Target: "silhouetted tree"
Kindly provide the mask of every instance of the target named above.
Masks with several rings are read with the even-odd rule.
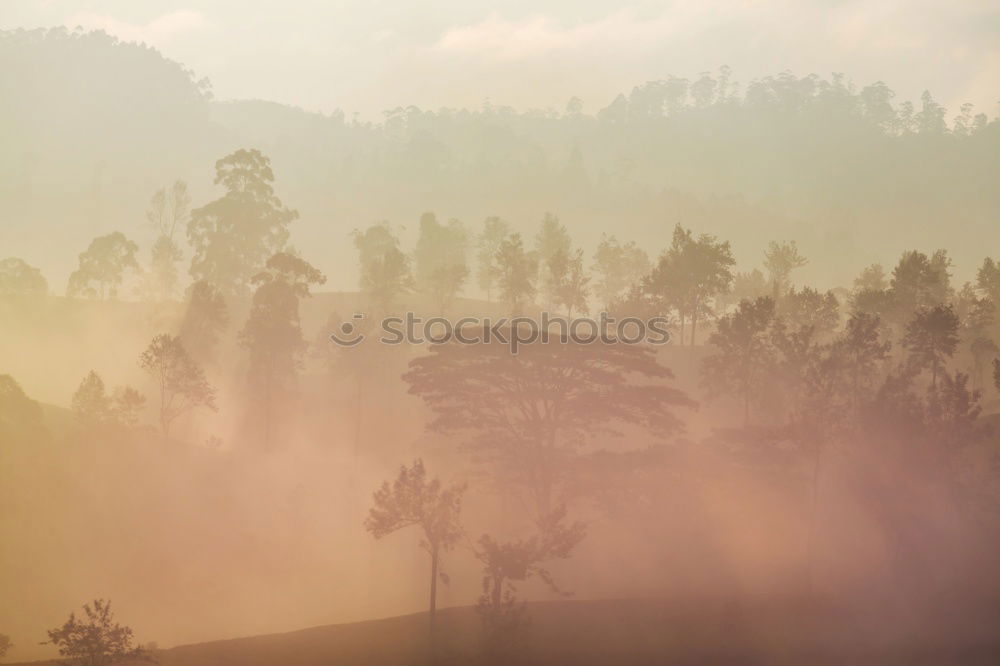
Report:
[[[883,291],[887,289],[889,284],[886,278],[884,269],[881,264],[876,263],[864,268],[860,274],[853,280],[854,291],[857,292],[868,290],[875,291]]]
[[[604,446],[626,425],[644,430],[655,437],[665,437],[680,430],[681,423],[672,410],[694,405],[682,392],[665,384],[673,375],[657,361],[654,350],[646,346],[623,344],[578,344],[555,341],[525,345],[514,356],[508,345],[491,338],[490,344],[464,345],[457,342],[432,346],[429,355],[414,359],[403,379],[410,384],[410,392],[422,398],[436,415],[429,427],[434,431],[459,435],[477,464],[485,467],[504,493],[525,492],[538,520],[550,515],[553,507],[565,500],[567,484],[572,477],[575,461],[599,441]]]
[[[180,337],[185,347],[193,357],[204,363],[213,357],[221,335],[229,321],[226,303],[222,293],[203,280],[190,285],[187,307],[180,328]]]
[[[822,293],[810,287],[804,287],[797,292],[793,286],[778,302],[777,313],[794,327],[813,327],[818,338],[826,338],[837,328],[840,318],[839,303],[835,295],[831,292]]]
[[[272,185],[274,178],[269,159],[256,149],[241,149],[215,162],[215,184],[224,186],[226,192],[222,197],[192,211],[186,233],[194,251],[190,271],[193,280],[204,280],[227,295],[243,295],[249,290],[253,276],[261,270],[267,258],[285,247],[289,234],[287,226],[298,217],[298,213],[287,208],[275,194]]]
[[[537,293],[536,283],[538,268],[537,256],[524,250],[521,234],[515,233],[501,243],[496,255],[498,274],[497,284],[500,290],[502,299],[507,305],[510,313],[516,316],[521,314],[524,308]]]
[[[467,233],[460,221],[453,219],[446,226],[439,223],[433,213],[425,213],[420,219],[420,233],[414,253],[416,274],[416,285],[419,290],[430,296],[438,311],[443,312],[461,290],[468,276],[469,271],[466,262]]]
[[[36,439],[44,433],[44,427],[42,411],[40,406],[37,402],[26,395],[22,388],[14,378],[3,373],[0,377],[0,440],[7,442],[14,442],[16,437],[23,437],[27,439]]]
[[[145,403],[145,398],[135,389],[127,386],[119,387],[109,394],[102,378],[93,369],[84,378],[72,397],[71,408],[78,423],[86,430],[97,430],[102,428],[119,426],[132,427],[137,423],[138,415]]]
[[[12,645],[9,636],[4,634],[0,634],[0,659],[4,658]]]
[[[872,383],[876,378],[878,365],[887,359],[891,346],[890,342],[882,340],[880,336],[880,321],[877,315],[858,312],[851,315],[842,334],[837,338],[834,344],[839,355],[843,359],[850,382],[849,387],[850,399],[855,411],[855,416],[873,388]]]
[[[583,252],[581,248],[570,254],[561,249],[548,259],[547,273],[552,304],[564,308],[568,318],[572,318],[574,310],[585,313],[589,310],[588,302],[590,277],[586,275],[583,265]]]
[[[932,257],[917,251],[904,252],[893,271],[890,283],[890,291],[894,316],[897,324],[902,328],[910,319],[913,313],[919,310],[932,308],[946,301],[950,287],[947,269],[950,264],[946,254],[942,251],[935,252]]]
[[[559,281],[559,276],[552,275],[552,267],[560,268],[558,258],[554,266],[550,264],[557,255],[568,258],[571,251],[571,241],[567,230],[559,221],[557,217],[550,213],[546,213],[534,240],[534,253],[542,296],[547,306],[553,304],[556,299],[556,291]]]
[[[240,342],[249,352],[250,360],[248,378],[251,391],[259,406],[259,416],[263,422],[261,436],[263,447],[270,447],[275,408],[279,401],[290,396],[294,389],[301,354],[307,346],[300,327],[299,310],[299,299],[310,296],[309,285],[324,284],[326,279],[318,270],[300,258],[286,253],[278,253],[268,259],[265,269],[251,280],[256,286],[248,319],[239,336]]]
[[[184,413],[200,407],[216,410],[214,389],[206,379],[203,371],[187,352],[179,336],[162,334],[154,337],[145,351],[140,355],[139,364],[153,379],[157,386],[160,394],[159,409],[160,428],[164,438],[168,438],[170,428],[173,422]]]
[[[359,253],[360,277],[360,287],[367,297],[380,309],[382,314],[390,312],[399,296],[412,290],[414,285],[408,257],[400,250],[398,238],[393,234],[387,222],[371,226],[363,232],[356,230],[352,234],[355,246]]]
[[[497,264],[497,254],[503,241],[508,237],[510,230],[508,223],[498,217],[487,217],[484,222],[483,230],[477,238],[477,280],[479,285],[486,293],[488,301],[492,301],[492,290],[497,285],[500,278],[500,270]]]
[[[185,182],[178,180],[171,187],[169,191],[164,188],[157,190],[152,197],[146,214],[148,222],[157,235],[152,248],[151,267],[153,293],[159,300],[165,300],[173,297],[177,289],[178,277],[177,263],[182,257],[182,252],[175,239],[176,234],[186,222],[189,216],[191,199]]]
[[[153,656],[140,646],[134,644],[133,630],[116,622],[109,601],[98,599],[83,606],[83,617],[78,619],[75,613],[71,613],[69,619],[61,626],[48,631],[48,643],[58,648],[60,656],[65,659],[66,663],[82,666],[110,666],[144,661],[155,662]]]
[[[71,297],[81,296],[103,300],[107,298],[115,299],[118,295],[118,289],[122,283],[127,268],[138,272],[139,268],[136,258],[138,247],[135,243],[129,240],[120,231],[93,239],[86,252],[79,254],[79,268],[70,275],[66,294]]]
[[[680,341],[683,345],[685,322],[691,322],[690,344],[696,344],[697,321],[711,310],[711,301],[715,296],[728,290],[733,278],[731,268],[735,263],[728,242],[718,241],[714,236],[703,234],[695,238],[690,230],[686,230],[678,224],[674,229],[671,247],[660,258],[645,283],[647,289],[657,294],[676,307],[680,321]]]
[[[489,535],[482,535],[475,549],[476,556],[483,565],[482,591],[475,607],[483,625],[486,652],[494,659],[509,657],[517,650],[519,638],[526,627],[525,605],[517,601],[515,583],[523,582],[537,575],[555,592],[567,596],[557,585],[545,565],[550,560],[569,558],[573,550],[585,535],[584,523],[565,524],[566,508],[561,506],[538,523],[538,533],[528,538],[504,542],[499,542]]]
[[[11,257],[0,260],[0,298],[16,296],[38,297],[45,296],[48,292],[48,284],[39,269],[31,266],[19,258]]]
[[[594,291],[602,307],[606,307],[611,303],[622,298],[629,289],[640,282],[652,269],[647,253],[632,242],[621,244],[614,235],[603,235],[594,255],[592,271],[598,275]]]
[[[901,344],[909,351],[911,362],[920,369],[930,369],[932,374],[932,386],[937,387],[937,379],[946,360],[955,353],[958,343],[958,319],[951,305],[939,305],[934,307],[917,311],[908,325]]]
[[[709,344],[716,348],[715,353],[704,360],[702,368],[704,380],[707,387],[712,393],[728,393],[742,400],[744,411],[744,426],[749,423],[751,402],[762,397],[765,383],[773,368],[775,352],[770,332],[775,316],[774,301],[769,297],[762,297],[752,301],[742,301],[735,312],[720,317],[715,330],[709,339]]]
[[[790,286],[790,278],[792,271],[807,264],[808,260],[800,255],[795,241],[781,242],[771,241],[765,253],[764,266],[768,273],[772,289],[772,298],[776,302],[781,298]]]
[[[454,547],[462,535],[459,519],[462,497],[465,491],[465,485],[456,485],[445,488],[437,478],[428,479],[422,459],[416,459],[411,467],[401,466],[398,476],[391,484],[387,481],[373,494],[373,505],[365,522],[365,527],[375,538],[380,539],[400,529],[412,526],[418,526],[422,533],[421,545],[429,554],[431,559],[430,578],[429,625],[432,641],[435,627],[437,582],[440,575],[440,557]]]

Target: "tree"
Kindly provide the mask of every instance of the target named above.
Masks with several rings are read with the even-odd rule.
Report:
[[[982,266],[978,269],[976,279],[976,287],[984,297],[988,298],[996,305],[1000,305],[1000,265],[991,258],[988,257],[983,260]]]
[[[547,305],[555,302],[558,278],[552,275],[550,263],[558,254],[568,258],[571,248],[571,241],[567,230],[559,221],[557,217],[547,212],[542,221],[538,232],[534,239],[536,264],[538,268],[542,294]]]
[[[594,446],[609,446],[623,428],[636,429],[662,439],[683,428],[673,409],[694,406],[684,393],[666,384],[673,374],[657,361],[655,351],[648,346],[623,344],[580,344],[557,340],[523,346],[513,355],[508,344],[493,338],[475,346],[456,342],[432,346],[428,355],[413,360],[404,378],[411,393],[423,399],[435,416],[429,425],[430,431],[458,436],[475,464],[487,472],[503,494],[519,494],[534,510],[536,521],[550,515],[553,507],[565,501],[578,461]]]
[[[550,283],[552,304],[565,308],[568,318],[572,318],[574,309],[584,313],[589,310],[588,302],[590,277],[586,275],[583,266],[583,252],[581,248],[570,254],[562,249],[548,259],[548,273]]]
[[[111,418],[113,411],[113,401],[108,395],[103,379],[92,369],[84,378],[72,398],[71,408],[77,420],[85,427],[92,427],[107,423]]]
[[[355,246],[359,253],[360,279],[360,287],[369,299],[380,309],[382,314],[390,312],[399,296],[411,290],[414,286],[408,257],[399,249],[399,241],[387,223],[382,223],[371,226],[363,232],[356,230],[352,234]]]
[[[891,346],[890,342],[880,340],[880,321],[878,316],[857,311],[849,318],[845,330],[835,341],[834,346],[838,354],[844,360],[850,383],[848,389],[856,417],[861,405],[865,402],[872,388],[872,381],[876,377],[878,365],[887,359]]]
[[[22,388],[14,378],[3,373],[0,377],[0,441],[7,442],[13,442],[18,437],[24,437],[28,439],[36,439],[43,435],[45,430],[42,411],[40,406],[37,402],[26,395]]]
[[[178,274],[176,264],[183,256],[175,240],[176,234],[185,223],[189,215],[191,199],[185,182],[178,180],[171,187],[169,191],[164,188],[157,190],[152,197],[146,214],[148,222],[156,234],[156,239],[152,248],[151,269],[153,292],[157,298],[164,300],[172,298],[177,288]]]
[[[937,387],[937,379],[946,360],[955,354],[958,343],[958,332],[959,320],[951,305],[939,305],[931,308],[919,310],[907,326],[902,344],[910,353],[911,362],[918,368],[932,370],[932,387]]]
[[[674,229],[671,247],[662,255],[645,283],[646,288],[658,294],[665,300],[674,304],[680,318],[680,337],[683,344],[685,322],[690,320],[691,326],[690,344],[695,344],[698,319],[711,310],[711,299],[728,290],[733,278],[731,268],[735,263],[728,242],[720,242],[714,236],[703,234],[695,238],[689,229],[685,229],[678,224]]]
[[[947,271],[950,261],[944,251],[936,251],[932,257],[917,251],[904,252],[893,271],[890,283],[890,292],[892,300],[893,314],[897,324],[905,324],[917,310],[931,308],[942,303],[947,299],[950,288],[949,275]]]
[[[71,409],[78,423],[86,430],[121,427],[129,428],[137,425],[138,415],[145,403],[145,398],[136,389],[126,386],[116,388],[111,394],[107,391],[104,380],[92,369],[84,378],[72,398]]]
[[[307,346],[302,334],[299,315],[299,301],[310,295],[310,286],[325,283],[326,278],[316,269],[301,258],[285,253],[277,253],[268,260],[264,271],[254,276],[253,283],[257,286],[253,296],[249,317],[239,336],[240,343],[249,351],[250,360],[249,375],[250,390],[261,406],[259,416],[263,421],[262,442],[265,449],[270,446],[275,409],[283,397],[288,397],[293,392],[302,353]]]
[[[566,508],[561,506],[538,524],[538,533],[528,538],[501,542],[487,534],[481,535],[474,553],[483,566],[482,591],[475,607],[483,626],[487,650],[494,657],[508,656],[515,649],[518,637],[525,625],[525,605],[518,604],[514,583],[526,581],[536,575],[555,592],[566,595],[556,584],[552,574],[545,568],[546,562],[555,559],[568,559],[576,546],[585,536],[584,523],[565,524]]]
[[[45,296],[48,292],[48,284],[40,270],[29,265],[21,259],[13,257],[0,260],[0,298],[17,296],[36,297]]]
[[[187,228],[187,235],[194,251],[190,269],[191,276],[196,280],[204,280],[227,295],[243,295],[248,292],[253,276],[261,270],[267,258],[285,247],[289,235],[288,225],[298,217],[298,213],[287,208],[275,194],[272,185],[274,178],[269,159],[256,149],[241,149],[217,161],[214,183],[227,189],[222,197],[192,211]]]
[[[889,285],[885,275],[885,271],[881,264],[875,263],[863,269],[861,273],[854,279],[854,291],[858,292],[866,290],[879,291],[887,289]]]
[[[824,294],[810,287],[804,287],[797,292],[793,286],[778,303],[777,313],[795,327],[813,327],[818,337],[825,337],[833,333],[839,323],[840,318],[839,303],[835,295],[829,291]]]
[[[615,236],[603,235],[594,256],[592,269],[597,275],[595,294],[604,308],[619,299],[633,286],[639,283],[652,269],[647,253],[636,245],[634,241],[621,245]]]
[[[439,223],[433,213],[425,213],[420,219],[420,233],[414,254],[416,273],[416,284],[419,290],[430,296],[436,307],[442,313],[460,291],[468,276],[469,271],[466,262],[467,233],[459,220],[451,219],[447,226]]]
[[[141,647],[134,644],[133,630],[116,622],[109,601],[98,599],[83,606],[84,617],[79,619],[71,612],[69,619],[60,627],[48,630],[48,643],[57,647],[60,655],[69,663],[81,666],[110,666],[138,661],[155,661],[149,653]]]
[[[702,370],[705,384],[713,393],[728,393],[742,399],[744,410],[744,427],[749,423],[751,402],[761,397],[766,380],[773,367],[775,352],[769,332],[775,317],[774,301],[769,297],[762,297],[753,301],[743,300],[735,312],[720,317],[715,330],[709,339],[709,344],[715,347],[715,353],[704,360]]]
[[[401,466],[398,476],[391,485],[387,480],[373,495],[373,504],[365,521],[365,527],[378,540],[398,530],[413,526],[419,527],[422,534],[420,545],[431,556],[430,581],[429,626],[432,641],[434,636],[437,582],[440,575],[440,557],[455,546],[463,533],[459,521],[462,497],[466,489],[464,485],[455,485],[445,488],[437,478],[429,480],[422,459],[416,459],[411,467]]]
[[[135,243],[129,240],[120,231],[93,239],[86,252],[79,254],[79,268],[70,275],[66,294],[71,297],[81,296],[103,300],[107,298],[116,299],[126,270],[130,269],[137,272],[139,268],[136,258],[138,247]]]
[[[510,233],[510,228],[507,222],[496,216],[485,218],[483,229],[477,239],[477,259],[478,263],[477,274],[478,285],[486,292],[488,302],[492,300],[492,291],[501,277],[497,262],[497,254],[500,246]]]
[[[220,337],[227,325],[229,320],[226,303],[222,293],[204,281],[199,281],[190,286],[187,307],[180,328],[180,337],[185,347],[194,358],[204,363],[213,356]]]
[[[537,256],[524,250],[521,234],[515,233],[501,243],[496,255],[496,260],[499,276],[497,282],[501,293],[501,297],[513,315],[520,315],[527,304],[537,293],[536,284],[538,265]]]
[[[169,431],[173,422],[184,413],[200,407],[216,410],[215,391],[206,379],[203,371],[189,355],[184,347],[180,337],[162,334],[154,337],[149,345],[139,358],[139,366],[150,375],[157,385],[160,394],[159,411],[161,432],[165,438],[169,437]]]
[[[776,303],[790,286],[790,278],[792,271],[807,264],[808,260],[800,255],[795,241],[781,242],[771,241],[765,253],[764,266],[768,273],[770,282],[772,286],[772,298]]]
[[[9,636],[4,634],[0,634],[0,659],[4,658],[12,645]]]

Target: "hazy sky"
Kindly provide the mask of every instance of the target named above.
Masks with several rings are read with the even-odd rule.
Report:
[[[672,74],[690,77],[727,63],[741,82],[790,68],[796,74],[843,72],[861,86],[882,78],[903,97],[916,99],[925,87],[954,114],[961,103],[968,100],[991,116],[997,115],[1000,77],[1000,0],[681,0],[677,1],[519,0],[428,0],[420,2],[365,0],[143,0],[0,0],[0,25],[6,28],[62,25],[101,28],[124,39],[144,41],[212,80],[218,98],[264,98],[318,110],[345,109],[370,117],[398,105],[479,107],[485,100],[519,107],[562,108],[572,95],[580,96],[591,113],[640,82]]]

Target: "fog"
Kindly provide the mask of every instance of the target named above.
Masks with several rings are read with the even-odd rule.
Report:
[[[397,5],[78,2],[6,3],[0,13],[0,536],[0,660],[80,658],[72,629],[106,598],[134,636],[120,646],[103,645],[97,663],[129,663],[151,652],[162,663],[634,663],[731,659],[739,663],[989,663],[1000,649],[995,619],[1000,516],[997,416],[1000,411],[1000,232],[997,4],[869,3],[587,3]],[[378,335],[384,320],[409,313],[453,333],[447,340],[386,344]],[[502,337],[526,335],[549,314],[582,324],[512,348]],[[640,341],[585,318],[602,314],[641,325]],[[489,332],[501,337],[469,344],[454,333]],[[612,339],[581,342],[580,329]],[[669,330],[668,345],[645,334]]]

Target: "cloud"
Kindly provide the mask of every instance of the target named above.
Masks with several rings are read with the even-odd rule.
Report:
[[[180,36],[201,30],[208,24],[201,12],[187,9],[183,9],[164,14],[142,25],[122,21],[110,15],[87,12],[78,12],[66,20],[65,24],[70,27],[80,26],[89,30],[102,30],[124,41],[145,43],[154,46],[164,46]]]
[[[671,20],[665,15],[651,19],[641,20],[632,11],[618,11],[598,20],[564,27],[550,17],[538,15],[517,21],[504,20],[494,13],[479,23],[448,29],[434,46],[435,50],[447,54],[479,55],[500,60],[515,60],[595,49],[613,48],[634,50],[644,48],[669,35],[672,29]]]

